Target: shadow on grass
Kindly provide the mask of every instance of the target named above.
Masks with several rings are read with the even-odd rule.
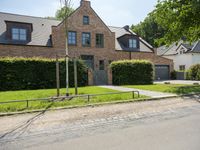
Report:
[[[33,122],[43,115],[44,115],[47,110],[52,107],[52,106],[54,102],[51,103],[46,107],[45,108],[43,111],[37,114],[20,125],[3,134],[4,135],[0,135],[0,140],[1,140],[6,137],[10,136],[9,139],[12,139],[13,136],[15,140],[16,139],[24,133]]]
[[[166,92],[174,93],[179,95],[183,94],[187,94],[200,93],[200,86],[182,86],[180,87],[173,87],[169,90],[166,90]]]

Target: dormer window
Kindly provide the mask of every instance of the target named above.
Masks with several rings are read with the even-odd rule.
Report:
[[[11,32],[12,36],[12,40],[25,41],[27,40],[27,30],[25,29],[16,28],[12,28]]]
[[[83,16],[83,24],[85,25],[89,25],[89,16]]]
[[[129,48],[137,48],[137,40],[135,39],[129,39]]]
[[[6,39],[8,43],[13,44],[26,44],[30,42],[32,38],[31,35],[32,35],[33,27],[31,23],[17,22],[9,21],[5,21],[6,25],[6,34],[5,39]]]

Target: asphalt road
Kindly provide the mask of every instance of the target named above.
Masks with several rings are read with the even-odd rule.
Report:
[[[200,150],[200,104],[197,99],[193,99],[187,98],[187,104],[185,104],[185,100],[181,101],[182,106],[171,108],[161,110],[157,112],[150,110],[148,112],[136,114],[128,113],[118,116],[106,118],[85,120],[77,120],[72,123],[68,123],[63,126],[61,125],[54,128],[41,130],[33,133],[27,129],[19,134],[12,134],[8,136],[11,133],[4,134],[0,134],[0,149],[7,150],[20,149],[46,150],[57,149],[64,150],[62,149],[71,150],[129,150]]]

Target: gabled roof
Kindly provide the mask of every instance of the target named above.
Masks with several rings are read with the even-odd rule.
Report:
[[[200,53],[200,40],[197,42],[196,42],[191,50],[191,52],[198,53]]]
[[[124,50],[123,46],[119,43],[118,38],[119,38],[125,35],[132,35],[137,36],[137,34],[132,31],[133,30],[127,29],[124,27],[118,27],[108,26],[111,31],[115,33],[115,46],[116,50]],[[149,44],[143,39],[140,37],[139,38],[142,43],[143,43],[153,51],[153,47]]]
[[[178,43],[174,43],[171,45],[167,47],[168,46],[162,46],[158,48],[157,49],[157,55],[163,56],[176,55],[177,53],[178,48],[181,46],[183,46],[187,51],[185,52],[190,53],[200,53],[200,41],[197,41],[191,44],[189,42],[179,41]]]
[[[51,26],[57,26],[60,22],[61,21],[47,19],[38,17],[29,16],[13,14],[0,12],[0,43],[3,44],[9,44],[5,37],[6,26],[6,22],[5,21],[17,22],[26,23],[32,24],[33,31],[32,32],[31,41],[25,45],[43,46],[52,46],[51,44],[51,40],[50,36],[52,32]]]

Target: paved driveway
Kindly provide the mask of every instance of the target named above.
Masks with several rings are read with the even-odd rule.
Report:
[[[123,92],[128,91],[132,91],[136,90],[134,91],[140,91],[138,92],[142,95],[148,96],[154,98],[164,97],[175,96],[175,94],[167,93],[157,92],[145,90],[138,89],[132,88],[123,87],[119,86],[112,86],[106,85],[104,86],[99,86],[101,87],[111,89],[121,91],[125,91]]]
[[[166,82],[170,82],[172,84],[184,84],[193,85],[194,83],[198,83],[200,86],[200,81],[184,80],[166,80],[162,81],[154,81],[155,84],[164,84]]]

